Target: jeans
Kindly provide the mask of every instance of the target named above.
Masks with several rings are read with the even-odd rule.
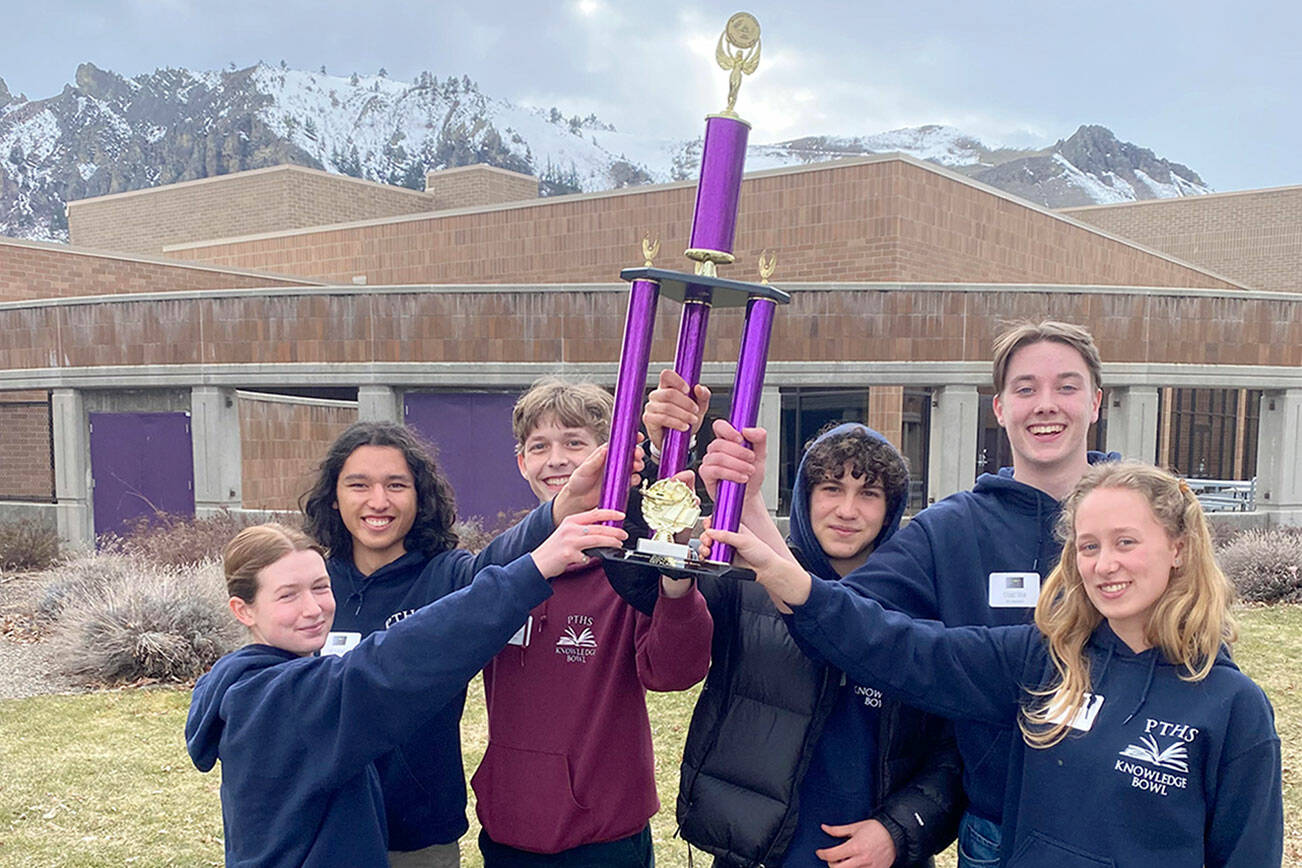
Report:
[[[990,821],[967,811],[961,819],[958,836],[958,868],[988,868],[999,864],[1001,835],[1000,826]]]
[[[447,844],[435,845],[416,851],[389,851],[389,868],[460,868],[459,842],[455,841]]]

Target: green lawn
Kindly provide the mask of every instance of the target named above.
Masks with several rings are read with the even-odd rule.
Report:
[[[185,755],[182,732],[189,696],[185,691],[150,689],[0,701],[0,866],[200,866],[221,864],[221,829],[217,772],[201,776]],[[1284,788],[1286,816],[1285,866],[1302,868],[1302,679],[1296,661],[1302,658],[1302,606],[1253,609],[1242,613],[1243,636],[1235,656],[1244,670],[1264,686],[1274,705],[1284,749]],[[679,754],[696,691],[679,694],[653,694],[649,699],[657,752],[659,788],[666,806],[652,821],[659,867],[687,866],[687,846],[674,837],[672,813]],[[462,724],[467,767],[473,771],[483,753],[486,731],[481,690],[476,679]],[[473,810],[471,832],[464,841],[464,865],[479,866]]]

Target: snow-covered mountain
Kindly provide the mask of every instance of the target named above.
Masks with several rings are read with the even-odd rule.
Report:
[[[203,72],[169,68],[129,79],[86,63],[59,95],[38,101],[12,95],[0,78],[0,234],[46,240],[67,239],[64,203],[71,200],[290,162],[420,190],[427,170],[483,162],[539,176],[543,196],[693,178],[697,175],[701,140],[665,140],[618,131],[593,115],[565,117],[560,110],[528,108],[487,96],[467,76],[443,78],[424,72],[413,82],[396,81],[384,75],[343,77],[261,64],[247,69]],[[952,127],[926,126],[859,137],[810,137],[749,148],[747,169],[769,168],[858,155],[898,151],[937,163],[1050,207],[1211,192],[1194,171],[1117,140],[1105,127],[1087,126],[1045,150],[992,148]]]

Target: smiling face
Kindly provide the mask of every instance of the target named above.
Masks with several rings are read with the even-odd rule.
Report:
[[[412,473],[401,450],[396,447],[364,445],[356,448],[344,462],[336,483],[335,506],[352,539],[354,564],[366,576],[405,553],[404,541],[415,520],[417,512],[417,494]]]
[[[1045,340],[1021,347],[1010,357],[1003,391],[994,397],[993,406],[997,420],[1007,433],[1012,448],[1015,478],[1062,499],[1088,467],[1086,442],[1089,426],[1098,418],[1101,392],[1093,383],[1084,359],[1076,349],[1057,341]]]
[[[852,476],[852,466],[847,462],[839,478],[826,478],[813,486],[809,496],[809,516],[814,535],[834,569],[843,576],[866,560],[883,525],[887,510],[887,499],[883,488],[878,482]]]
[[[311,655],[323,646],[334,617],[335,603],[324,561],[319,553],[310,549],[290,552],[257,572],[257,589],[251,603],[237,596],[230,597],[229,605],[236,618],[250,629],[256,642],[280,648],[301,656]]]
[[[1166,591],[1173,569],[1180,565],[1182,541],[1171,537],[1154,514],[1143,494],[1125,488],[1098,488],[1086,495],[1077,507],[1074,524],[1076,565],[1089,600],[1108,621],[1114,632],[1136,652],[1148,649],[1146,627],[1153,607]]]
[[[585,459],[602,443],[589,427],[562,427],[555,414],[547,414],[524,439],[516,460],[521,474],[541,502],[546,502],[564,487],[570,476]]]

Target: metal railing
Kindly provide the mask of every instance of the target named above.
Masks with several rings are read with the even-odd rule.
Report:
[[[1194,493],[1206,512],[1255,511],[1256,480],[1225,480],[1186,478],[1186,483]]]

